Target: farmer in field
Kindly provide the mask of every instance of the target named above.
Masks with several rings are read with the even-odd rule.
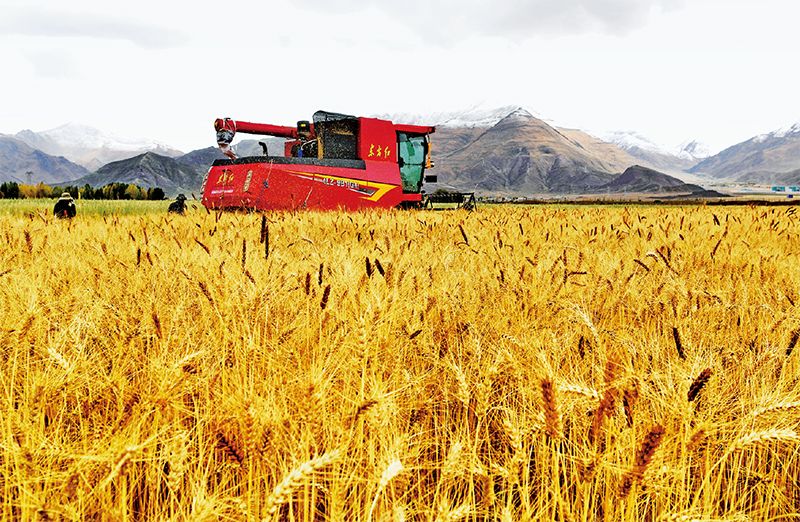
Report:
[[[169,205],[168,209],[168,213],[176,213],[182,215],[184,215],[186,207],[185,200],[186,202],[186,198],[184,194],[178,194],[176,200]]]
[[[73,198],[68,192],[64,192],[57,201],[54,208],[54,215],[58,218],[73,218],[76,214],[76,206]]]

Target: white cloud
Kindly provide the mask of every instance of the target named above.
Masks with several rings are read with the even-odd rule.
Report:
[[[79,75],[78,66],[76,60],[68,53],[57,48],[50,50],[40,50],[26,51],[25,56],[32,66],[35,75],[43,79],[66,78],[74,77]]]
[[[434,2],[427,0],[386,1],[378,3],[365,4],[358,0],[313,0],[304,4],[304,8],[310,10],[321,10],[331,13],[352,13],[362,11],[368,8],[382,10],[393,20],[412,28],[427,40],[448,45],[474,37],[497,37],[521,39],[546,35],[569,35],[589,33],[625,34],[647,23],[652,11],[671,10],[683,5],[683,0],[498,0],[491,2],[480,0],[441,0]]]
[[[143,48],[156,49],[174,47],[185,43],[188,39],[180,28],[163,27],[156,24],[143,23],[113,15],[46,10],[34,9],[21,10],[6,12],[0,20],[0,35],[13,35],[34,36],[54,38],[72,37],[106,40],[125,40]]]

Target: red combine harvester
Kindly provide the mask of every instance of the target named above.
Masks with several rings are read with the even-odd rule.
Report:
[[[251,209],[260,210],[314,208],[322,209],[403,208],[423,207],[431,202],[422,189],[425,182],[436,182],[435,176],[426,176],[424,171],[432,167],[430,137],[436,127],[394,124],[386,120],[350,116],[322,111],[314,113],[313,122],[299,121],[296,127],[280,126],[237,121],[227,118],[215,120],[218,146],[229,159],[215,160],[203,184],[202,202],[209,209]],[[231,148],[231,142],[237,132],[286,138],[283,154],[278,156],[268,154],[266,145],[262,144],[264,155],[238,158]]]

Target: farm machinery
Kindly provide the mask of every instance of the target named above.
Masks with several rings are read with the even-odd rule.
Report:
[[[436,131],[434,126],[395,124],[387,120],[351,116],[318,110],[313,116],[313,121],[299,121],[296,126],[283,126],[239,121],[228,118],[217,119],[214,123],[218,145],[226,158],[214,161],[203,183],[201,203],[209,209],[292,210],[306,208],[355,210],[365,208],[429,208],[438,203],[446,202],[467,208],[474,207],[474,197],[469,194],[425,194],[424,185],[437,182],[436,176],[425,174],[432,167],[430,135]],[[238,157],[231,146],[236,133],[242,133],[285,138],[281,155],[270,155],[266,144],[261,142],[263,155]]]

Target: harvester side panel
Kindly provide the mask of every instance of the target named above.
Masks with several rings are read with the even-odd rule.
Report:
[[[203,204],[212,208],[290,209],[310,208],[331,209],[341,208],[351,210],[376,207],[387,208],[395,207],[406,201],[418,201],[418,195],[403,194],[396,165],[383,162],[366,162],[358,160],[325,160],[290,158],[244,158],[234,161],[218,160],[210,171],[203,196]]]

